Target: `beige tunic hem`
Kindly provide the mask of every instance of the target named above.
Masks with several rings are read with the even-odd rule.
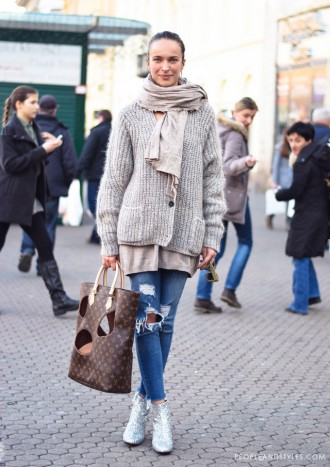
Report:
[[[159,269],[175,270],[187,272],[191,278],[196,272],[199,261],[199,256],[192,256],[173,251],[167,250],[158,245],[136,246],[121,244],[119,247],[119,251],[121,264],[126,275],[133,274],[141,272],[156,271]]]

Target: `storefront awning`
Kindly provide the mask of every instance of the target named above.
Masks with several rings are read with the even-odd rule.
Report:
[[[150,27],[148,23],[128,19],[111,17],[73,15],[34,13],[14,13],[0,12],[0,28],[7,29],[13,29],[60,32],[81,33],[88,35],[89,52],[104,50],[108,47],[122,45],[127,38],[133,35],[146,35]]]

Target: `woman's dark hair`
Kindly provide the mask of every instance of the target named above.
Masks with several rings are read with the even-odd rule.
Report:
[[[285,158],[289,158],[290,152],[291,154],[291,149],[287,139],[287,128],[285,127],[282,132],[281,141],[280,156]]]
[[[16,103],[19,102],[23,102],[32,94],[38,94],[38,91],[32,87],[23,85],[18,87],[13,90],[11,95],[6,99],[4,107],[3,114],[2,124],[4,127],[7,123],[9,119],[10,108],[11,106],[14,111],[16,111]]]
[[[182,40],[178,34],[168,31],[164,31],[162,32],[157,33],[150,39],[148,49],[148,59],[149,57],[149,53],[151,45],[155,42],[159,40],[164,39],[175,41],[178,43],[181,49],[182,55],[182,59],[184,62],[185,56],[185,46]]]
[[[103,117],[104,122],[105,121],[110,121],[111,123],[112,119],[112,115],[110,111],[105,109],[98,111],[98,117]]]
[[[252,98],[248,97],[244,97],[238,101],[235,105],[235,111],[239,111],[247,109],[251,110],[255,110],[257,111],[259,110],[257,105],[255,101]]]
[[[301,121],[297,121],[299,122],[296,122],[288,129],[287,134],[288,136],[294,133],[296,133],[302,137],[307,141],[312,140],[314,139],[315,131],[313,125],[310,123],[305,123]]]

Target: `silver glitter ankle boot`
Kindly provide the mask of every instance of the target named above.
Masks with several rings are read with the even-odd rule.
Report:
[[[166,401],[159,405],[153,404],[151,405],[152,409],[153,421],[153,429],[152,446],[155,451],[159,453],[167,453],[171,452],[173,448],[172,433],[172,429],[171,416],[168,402]]]
[[[129,444],[134,445],[139,445],[144,441],[147,418],[149,410],[148,405],[146,399],[143,399],[137,392],[133,398],[133,405],[129,421],[126,427],[125,431],[123,435],[123,441]]]

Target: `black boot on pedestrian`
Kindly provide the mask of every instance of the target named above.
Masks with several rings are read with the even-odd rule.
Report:
[[[30,268],[31,268],[32,256],[30,253],[22,253],[20,257],[18,267],[19,271],[24,272],[29,272]]]
[[[64,314],[69,311],[74,311],[78,309],[79,305],[79,301],[69,298],[63,288],[57,264],[55,260],[45,261],[47,262],[40,263],[40,267],[41,275],[50,294],[53,306],[53,311],[55,316],[59,316]]]
[[[241,308],[241,304],[239,302],[237,298],[234,290],[232,290],[225,288],[222,293],[221,297],[220,297],[222,301],[226,302],[229,306],[236,308]]]

